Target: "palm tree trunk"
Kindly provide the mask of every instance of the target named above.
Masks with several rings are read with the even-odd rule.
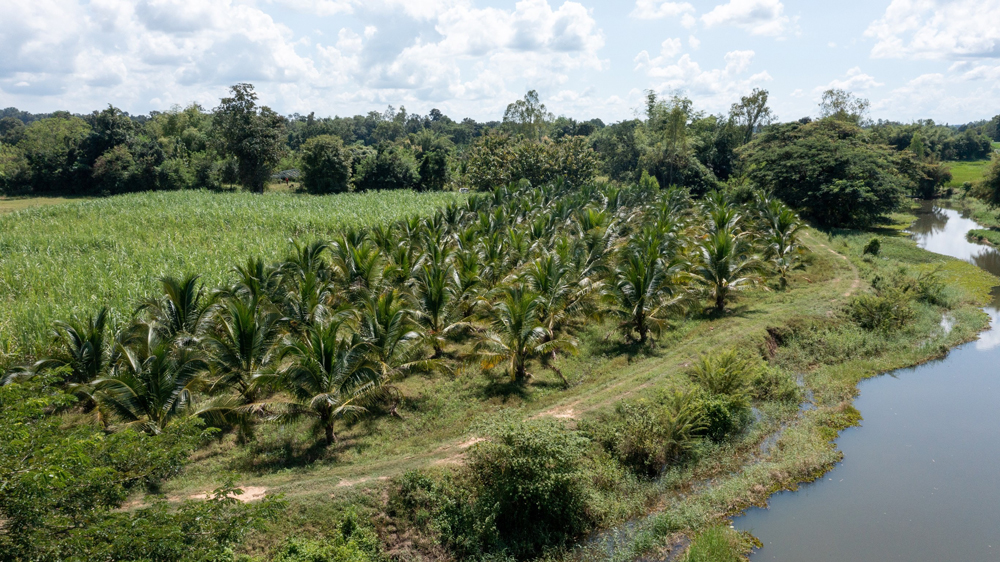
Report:
[[[726,293],[721,287],[717,287],[716,292],[716,310],[720,313],[724,311],[725,307],[725,301]]]
[[[326,446],[329,446],[338,442],[334,431],[334,424],[331,420],[324,425]]]

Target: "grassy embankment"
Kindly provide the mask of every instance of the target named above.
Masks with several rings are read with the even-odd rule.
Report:
[[[747,537],[732,536],[724,524],[727,517],[752,504],[763,504],[771,493],[817,477],[841,458],[832,441],[841,430],[859,419],[851,405],[860,379],[941,356],[948,348],[973,338],[987,323],[979,309],[998,280],[969,264],[923,251],[900,232],[911,218],[900,214],[892,228],[884,229],[881,257],[862,259],[862,248],[872,233],[824,234],[810,229],[803,240],[811,249],[811,266],[793,276],[790,291],[756,290],[742,298],[731,313],[721,318],[697,314],[679,322],[651,350],[625,346],[610,325],[596,325],[581,335],[580,355],[560,360],[558,365],[571,384],[565,389],[556,375],[542,368],[522,392],[510,392],[499,380],[477,372],[409,378],[398,385],[406,397],[401,410],[404,418],[372,418],[340,432],[341,442],[327,450],[316,446],[316,439],[302,426],[261,426],[256,444],[242,448],[230,437],[199,452],[184,474],[166,484],[163,491],[174,498],[195,495],[213,487],[225,471],[239,472],[241,485],[269,494],[282,494],[291,506],[270,533],[245,545],[248,552],[263,556],[288,536],[326,537],[333,522],[350,507],[375,522],[390,550],[405,558],[446,554],[425,537],[385,515],[385,493],[395,477],[415,468],[438,473],[456,468],[477,436],[471,429],[505,409],[526,417],[552,416],[572,428],[598,418],[622,400],[653,399],[664,390],[690,387],[689,367],[700,354],[732,349],[757,350],[773,364],[802,375],[805,387],[812,393],[815,409],[801,413],[793,406],[764,405],[759,420],[737,439],[720,445],[705,444],[692,461],[652,482],[617,473],[619,495],[606,509],[605,525],[611,527],[635,519],[628,531],[560,556],[569,559],[627,559],[644,552],[663,550],[683,535],[697,535],[694,553],[727,546],[738,551],[750,544]],[[914,318],[901,329],[889,333],[865,331],[842,312],[853,296],[868,290],[870,279],[897,271],[902,266],[915,275],[939,268],[946,288],[946,306],[913,302]],[[956,327],[946,334],[939,325],[945,311],[956,319]],[[762,446],[769,438],[774,442],[762,452]]]
[[[447,193],[425,194],[394,192],[317,197],[280,192],[259,194],[187,191],[131,194],[96,200],[0,199],[0,365],[35,354],[46,344],[52,321],[68,319],[72,314],[91,314],[102,304],[112,307],[114,321],[127,317],[139,299],[155,292],[159,276],[203,272],[208,287],[230,280],[231,268],[253,256],[272,261],[288,254],[291,237],[304,242],[327,237],[345,227],[384,223],[415,214],[425,213],[461,196]]]

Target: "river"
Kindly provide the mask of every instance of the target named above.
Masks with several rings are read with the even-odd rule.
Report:
[[[752,509],[734,521],[735,528],[751,531],[764,545],[750,557],[753,562],[877,562],[895,560],[914,562],[953,560],[967,562],[1000,560],[1000,327],[1000,296],[985,310],[992,318],[991,327],[979,339],[952,350],[944,359],[863,381],[855,405],[865,419],[860,427],[845,430],[837,440],[845,460],[820,479],[793,492],[783,492],[771,498],[768,509]],[[978,224],[954,211],[924,203],[910,231],[920,247],[968,261],[1000,276],[1000,251],[967,242],[965,235]],[[949,319],[944,318],[941,329],[948,329]]]

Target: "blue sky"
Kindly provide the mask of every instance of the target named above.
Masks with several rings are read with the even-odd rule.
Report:
[[[630,1],[325,0],[7,0],[0,29],[0,105],[35,111],[90,111],[111,103],[135,114],[196,102],[212,108],[230,84],[245,81],[255,84],[263,102],[284,114],[350,115],[393,106],[424,114],[436,107],[455,118],[500,119],[506,104],[535,88],[552,112],[583,119],[597,117],[609,122],[631,117],[641,108],[644,89],[687,94],[699,109],[718,114],[755,87],[769,89],[774,110],[784,121],[814,114],[822,90],[840,86],[872,101],[872,117],[908,121],[925,117],[956,124],[1000,114],[1000,0],[906,0],[821,2],[796,0]]]

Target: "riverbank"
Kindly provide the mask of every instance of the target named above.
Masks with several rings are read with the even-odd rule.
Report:
[[[866,334],[831,318],[830,325],[811,324],[803,318],[790,318],[785,324],[788,333],[771,333],[777,344],[772,362],[803,374],[803,384],[813,399],[782,423],[771,436],[748,438],[727,463],[719,463],[716,470],[689,469],[686,473],[668,476],[677,483],[663,503],[665,509],[634,526],[631,559],[672,539],[679,529],[716,529],[706,536],[716,544],[720,533],[728,536],[728,551],[720,560],[741,560],[757,542],[752,536],[729,529],[730,518],[753,506],[765,506],[772,495],[821,477],[844,457],[834,443],[841,431],[862,421],[853,404],[861,381],[887,372],[941,358],[958,345],[976,339],[979,332],[988,326],[989,318],[980,308],[990,301],[989,290],[999,280],[971,264],[922,250],[902,231],[914,220],[911,214],[894,215],[893,225],[877,233],[881,241],[881,253],[876,257],[862,255],[872,233],[836,234],[825,239],[826,250],[838,253],[859,275],[861,291],[869,291],[902,267],[918,277],[936,271],[949,294],[940,305],[921,306],[907,327],[894,334]],[[853,296],[846,293],[837,302],[843,307]]]

